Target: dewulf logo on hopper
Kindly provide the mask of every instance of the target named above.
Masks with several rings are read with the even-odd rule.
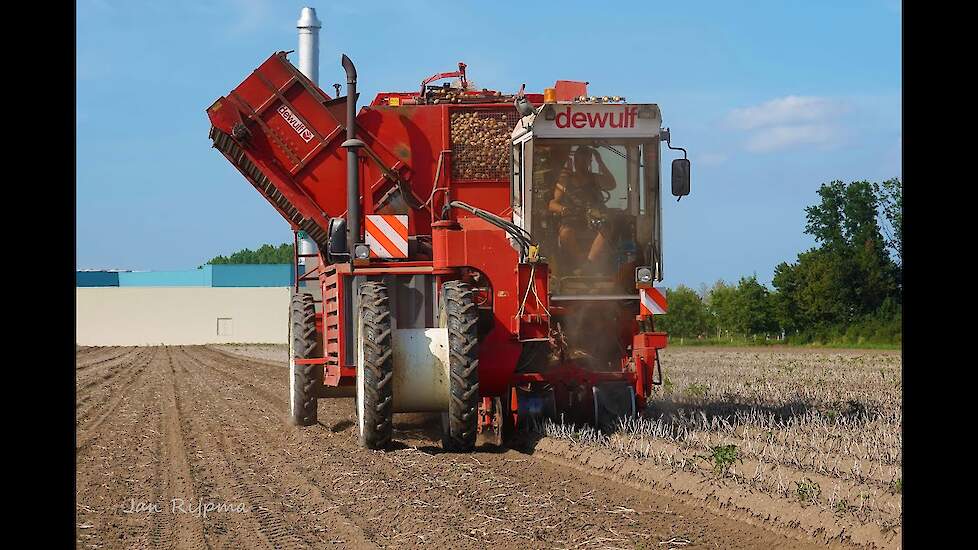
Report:
[[[294,115],[290,109],[284,105],[279,107],[278,112],[283,118],[307,144],[314,136],[313,132],[306,127],[299,118]]]

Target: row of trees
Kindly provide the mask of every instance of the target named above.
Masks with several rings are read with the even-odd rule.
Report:
[[[293,243],[284,243],[276,247],[270,244],[264,244],[256,250],[252,250],[247,248],[233,253],[229,256],[220,255],[208,261],[207,264],[292,264],[294,260],[293,255]]]
[[[817,246],[800,254],[794,262],[783,262],[775,267],[771,290],[758,282],[756,276],[744,277],[735,285],[719,281],[711,287],[702,287],[698,292],[682,285],[666,291],[670,313],[656,320],[660,328],[680,338],[783,338],[796,342],[899,343],[901,339],[902,293],[902,181],[892,178],[880,184],[864,181],[845,183],[837,181],[822,185],[818,191],[820,203],[806,208],[806,233],[816,238]]]

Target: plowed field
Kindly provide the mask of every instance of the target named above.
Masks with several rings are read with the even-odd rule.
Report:
[[[386,452],[370,452],[357,447],[353,400],[320,400],[319,425],[298,429],[287,424],[287,369],[284,360],[268,353],[255,358],[211,347],[79,348],[76,357],[77,547],[82,548],[359,548],[378,547],[489,548],[809,548],[844,545],[838,541],[818,541],[723,512],[656,489],[623,482],[541,450],[548,437],[517,450],[481,447],[473,454],[442,454],[432,423],[406,416],[395,427],[395,448]]]

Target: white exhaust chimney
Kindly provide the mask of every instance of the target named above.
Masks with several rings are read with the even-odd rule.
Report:
[[[319,62],[319,32],[322,25],[316,14],[315,8],[303,7],[297,22],[298,36],[298,45],[299,71],[318,86]],[[304,232],[300,235],[299,244],[299,254],[317,254],[317,248],[314,242]],[[318,258],[309,257],[305,258],[299,257],[299,265],[304,265],[306,274],[318,266]],[[319,288],[318,281],[309,281],[305,285],[312,290],[315,297],[319,298]]]
[[[319,82],[318,76],[319,72],[319,31],[322,23],[317,18],[315,8],[303,7],[297,22],[298,36],[298,46],[299,70],[314,83],[318,86]]]

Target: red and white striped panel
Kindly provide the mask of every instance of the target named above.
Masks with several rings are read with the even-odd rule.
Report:
[[[370,256],[374,258],[408,258],[408,215],[366,215],[365,234],[365,240],[370,249]]]
[[[640,288],[640,313],[643,315],[662,314],[666,314],[668,308],[665,296],[658,290],[654,288]]]

